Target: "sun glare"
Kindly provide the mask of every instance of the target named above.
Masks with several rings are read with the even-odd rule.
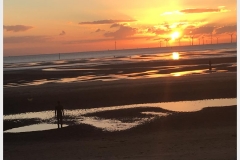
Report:
[[[176,31],[172,33],[171,36],[172,40],[174,40],[178,38],[179,38],[180,34],[178,31]]]
[[[172,59],[174,60],[178,60],[179,58],[179,53],[177,52],[173,52],[172,55]]]

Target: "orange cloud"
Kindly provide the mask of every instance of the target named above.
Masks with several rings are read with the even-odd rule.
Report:
[[[206,26],[196,27],[196,28],[192,26],[187,28],[184,30],[184,31],[186,35],[191,35],[189,34],[194,35],[209,34],[213,33],[213,32],[215,28],[214,26]]]
[[[51,37],[47,36],[21,36],[17,37],[4,37],[3,39],[3,43],[40,43],[50,41],[48,40],[52,39]]]
[[[16,32],[26,31],[34,27],[31,26],[17,25],[5,26],[4,24],[3,28],[7,31],[11,31]]]
[[[184,13],[197,13],[212,12],[221,12],[221,9],[217,8],[219,9],[208,9],[200,8],[196,8],[194,9],[184,9],[179,11],[179,12]]]
[[[237,30],[237,25],[233,25],[229,26],[226,26],[220,27],[215,30],[216,32],[216,34],[230,33],[238,31]]]
[[[133,22],[137,20],[99,20],[97,21],[83,22],[78,23],[81,24],[110,24],[114,23],[127,22]]]
[[[119,27],[121,26],[121,24],[115,23],[111,25],[110,28]]]
[[[128,26],[120,25],[119,29],[117,31],[113,32],[108,32],[103,35],[106,37],[114,37],[116,39],[120,39],[124,38],[129,37],[137,33],[137,29],[135,28],[130,27]]]
[[[237,25],[228,25],[220,27],[217,26],[212,24],[212,25],[196,27],[197,26],[189,26],[184,29],[183,34],[186,35],[195,35],[212,34],[218,34],[233,33],[237,31]]]
[[[66,44],[64,45],[71,44],[78,44],[89,43],[93,43],[95,44],[99,42],[104,42],[111,41],[115,40],[113,36],[112,38],[108,38],[92,39],[84,39],[72,41],[65,41],[61,44]],[[142,36],[140,37],[125,37],[124,40],[134,40],[143,39],[148,40],[154,37],[150,36]]]
[[[165,12],[160,15],[165,15],[180,14],[187,14],[202,13],[211,13],[222,12],[226,12],[231,11],[226,9],[225,10],[225,6],[220,6],[217,8],[210,9],[208,8],[190,8],[184,9],[177,11],[175,11]]]
[[[165,34],[169,33],[169,30],[159,29],[161,28],[156,29],[154,28],[150,28],[146,31],[150,33],[155,33],[157,35],[161,34]]]
[[[73,44],[88,43],[94,43],[98,42],[109,41],[110,39],[103,38],[101,39],[84,39],[72,41],[66,41],[61,44]]]

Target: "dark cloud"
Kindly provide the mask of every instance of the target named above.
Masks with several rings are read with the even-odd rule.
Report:
[[[66,41],[62,43],[64,44],[76,44],[89,43],[93,43],[107,41],[112,41],[116,39],[113,37],[112,38],[108,38],[96,39],[87,39],[72,41]],[[123,40],[130,40],[145,39],[149,39],[153,37],[151,36],[143,36],[139,37],[127,37]]]
[[[170,28],[170,25],[168,24],[163,24],[163,28],[164,27],[168,29]]]
[[[113,32],[108,32],[103,35],[106,37],[114,37],[116,39],[120,39],[124,38],[129,37],[137,33],[137,29],[135,28],[134,28],[127,26],[121,25],[117,31]]]
[[[167,34],[170,33],[170,30],[168,29],[154,28],[148,28],[147,32],[151,33],[155,33],[157,35]]]
[[[165,22],[166,23],[163,23],[157,26],[153,27],[151,27],[147,28],[147,32],[150,33],[155,33],[156,35],[169,34],[170,33],[172,29],[171,30],[170,24]]]
[[[88,43],[92,43],[105,41],[114,40],[112,39],[108,39],[104,38],[106,39],[85,39],[81,40],[69,41],[63,42],[63,44],[73,44]]]
[[[102,32],[106,30],[98,29],[94,32]]]
[[[237,25],[233,25],[229,26],[226,26],[220,27],[215,30],[216,32],[216,34],[230,33],[238,31],[237,30]]]
[[[115,23],[111,25],[110,28],[118,27],[122,26],[120,24],[116,23]]]
[[[194,9],[184,9],[179,11],[179,12],[184,13],[197,13],[212,12],[221,12],[221,9],[217,8],[218,9],[208,9],[204,8],[206,9],[202,8],[196,8]]]
[[[81,24],[110,24],[114,23],[127,22],[133,22],[137,20],[99,20],[97,21],[83,22],[78,23]]]
[[[226,6],[220,6],[217,8],[189,8],[176,11],[165,12],[160,15],[168,15],[177,14],[181,13],[186,14],[203,13],[217,13],[224,12],[228,12],[231,10],[228,10],[224,7]]]
[[[52,39],[51,37],[43,36],[22,36],[18,37],[4,37],[3,39],[3,43],[40,43],[50,41],[48,40]]]
[[[212,34],[215,28],[214,26],[203,26],[199,27],[189,26],[186,28],[185,29],[183,33],[186,35],[197,35],[208,34]]]
[[[5,26],[4,24],[3,27],[6,31],[10,31],[17,32],[26,31],[34,27],[31,26],[17,25]]]
[[[65,31],[63,31],[58,35],[65,35],[66,34]]]
[[[227,12],[230,10],[225,9],[225,6],[221,6],[221,7],[211,9],[207,8],[193,8],[180,10],[179,12],[188,14],[188,13],[192,14],[190,13],[205,13],[214,12],[212,13],[217,12]]]

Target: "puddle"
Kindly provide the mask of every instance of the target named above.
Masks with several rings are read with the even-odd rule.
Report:
[[[188,71],[176,72],[170,73],[174,76],[180,76],[192,74],[207,74],[208,70],[209,69],[204,69],[202,70],[196,70]]]
[[[204,100],[188,101],[169,102],[164,103],[160,103],[154,104],[154,103],[151,105],[155,106],[155,105],[164,109],[171,110],[171,111],[184,112],[189,112],[198,111],[206,107],[215,107],[228,106],[237,105],[237,98],[227,98],[225,99],[208,99]]]
[[[9,115],[5,115],[3,116],[3,120],[14,120],[21,119],[19,120],[24,119],[39,119],[43,120],[53,118],[55,115],[54,111],[43,111],[39,112],[31,112],[16,114]]]
[[[162,103],[157,103],[135,104],[118,106],[95,108],[87,109],[83,109],[65,110],[65,114],[64,121],[70,121],[75,125],[83,123],[88,124],[106,131],[119,131],[129,129],[155,119],[160,116],[167,116],[171,112],[152,112],[149,108],[160,108],[165,109],[170,111],[181,112],[189,112],[198,111],[206,107],[213,107],[228,106],[237,105],[237,98],[228,98],[224,99],[211,99],[191,101],[166,102]],[[11,133],[18,132],[14,130],[21,130],[21,132],[28,132],[32,131],[53,129],[58,126],[55,124],[50,124],[55,122],[54,111],[43,111],[41,112],[31,112],[18,114],[8,115],[4,115],[3,118],[4,121],[9,121],[31,119],[37,119],[44,120],[44,123],[50,123],[48,124],[40,124],[28,126],[17,128],[12,129]],[[108,111],[116,111],[126,109],[131,109],[133,108],[146,108],[146,111],[139,113],[141,114],[148,115],[147,119],[146,117],[142,118],[134,117],[128,122],[123,121],[120,119],[111,119],[95,117],[88,117],[86,114]],[[3,131],[6,133],[10,133],[9,129],[8,131]]]
[[[120,131],[129,129],[144,123],[153,119],[153,117],[151,118],[143,118],[139,120],[135,120],[134,122],[123,122],[119,120],[105,119],[94,118],[90,117],[91,118],[87,117],[86,118],[78,123],[82,124],[80,123],[88,124],[101,129],[105,131],[109,131],[111,132],[116,131]]]
[[[41,131],[53,129],[57,129],[57,124],[36,124],[32,125],[26,126],[10,129],[3,132],[6,133],[15,133],[28,132],[37,131]],[[67,125],[63,125],[63,127],[67,127]]]
[[[142,114],[151,115],[163,116],[167,116],[168,114],[167,113],[155,112],[142,112]]]
[[[87,71],[91,70],[90,71],[94,70],[95,71],[100,69],[91,68],[89,69],[77,68],[44,68],[46,69],[42,69],[42,71]]]

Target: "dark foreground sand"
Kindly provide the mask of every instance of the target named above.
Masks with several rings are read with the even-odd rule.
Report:
[[[221,160],[236,159],[237,155],[237,125],[237,106],[221,107],[206,108],[198,112],[182,113],[176,113],[169,116],[160,118],[152,122],[126,131],[116,132],[104,132],[100,130],[84,124],[69,127],[58,130],[54,130],[16,134],[9,134],[4,133],[4,159],[34,159],[38,160],[47,159],[162,159],[166,160],[171,159],[200,159]],[[192,100],[218,98],[236,98],[237,83],[236,72],[230,72],[226,73],[216,73],[204,75],[195,75],[180,77],[174,77],[136,80],[124,80],[108,82],[97,82],[75,83],[61,85],[57,84],[52,84],[15,88],[4,88],[4,114],[20,113],[34,111],[51,110],[56,103],[56,101],[60,99],[65,108],[69,109],[97,107],[140,103],[187,100]],[[15,124],[15,126],[4,123],[4,130],[14,127],[24,125],[22,124]],[[26,99],[33,98],[31,102]]]
[[[127,159],[162,159],[166,160],[171,159],[193,159],[200,160],[204,159],[219,160],[236,159],[237,153],[236,134],[236,106],[230,106],[232,107],[208,108],[192,113],[182,113],[174,114],[170,116],[161,118],[155,121],[126,131],[118,132],[104,132],[86,125],[74,126],[57,130],[52,130],[41,132],[14,134],[4,134],[4,159],[34,159],[38,160],[45,159]]]

